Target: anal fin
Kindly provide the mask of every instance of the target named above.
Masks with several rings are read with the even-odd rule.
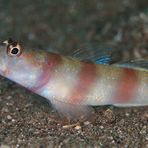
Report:
[[[69,103],[60,101],[61,100],[53,99],[51,101],[50,99],[52,106],[53,104],[53,107],[57,110],[60,115],[68,118],[69,119],[76,119],[87,118],[92,112],[93,114],[93,109],[90,107],[86,105],[74,104]]]

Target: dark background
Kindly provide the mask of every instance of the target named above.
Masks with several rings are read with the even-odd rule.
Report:
[[[52,47],[61,48],[67,50],[73,49],[77,47],[81,44],[86,44],[110,42],[114,44],[120,44],[120,48],[126,44],[126,49],[128,45],[129,47],[138,46],[142,42],[144,45],[148,37],[143,35],[143,34],[147,33],[148,17],[147,19],[148,8],[148,4],[147,0],[81,0],[53,0],[36,0],[32,1],[28,0],[23,1],[15,0],[0,0],[0,37],[2,40],[11,37],[22,42],[27,46],[28,45],[33,47],[44,48]]]

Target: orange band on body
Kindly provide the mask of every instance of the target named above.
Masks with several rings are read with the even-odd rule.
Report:
[[[118,87],[116,91],[115,98],[115,102],[118,103],[125,103],[131,100],[131,98],[132,100],[136,92],[138,85],[138,76],[136,71],[131,69],[125,68],[123,70],[123,75],[122,75],[120,80],[119,81],[118,85],[117,85]]]
[[[88,93],[88,92],[94,83],[94,82],[96,79],[96,66],[94,64],[88,63],[84,62],[86,63],[83,63],[82,69],[81,69],[79,74],[78,77],[79,77],[77,81],[77,84],[74,89],[70,97],[69,98],[69,102],[72,103],[78,103],[83,102],[83,101]]]

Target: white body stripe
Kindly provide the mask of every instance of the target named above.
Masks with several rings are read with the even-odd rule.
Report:
[[[76,63],[68,59],[63,58],[63,64],[56,68],[53,74],[53,75],[47,84],[38,91],[39,94],[44,97],[50,99],[48,100],[55,99],[56,99],[62,102],[68,102],[68,100],[71,94],[76,87],[76,85],[78,82],[78,76],[81,69],[81,64],[78,62],[76,62]]]

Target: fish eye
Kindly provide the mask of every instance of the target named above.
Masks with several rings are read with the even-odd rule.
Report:
[[[12,48],[10,52],[11,52],[12,55],[17,55],[19,53],[19,49],[15,47],[13,48]]]
[[[17,56],[17,57],[21,55],[22,51],[22,50],[21,46],[17,43],[15,41],[15,43],[8,45],[7,50],[8,55],[13,56]]]

